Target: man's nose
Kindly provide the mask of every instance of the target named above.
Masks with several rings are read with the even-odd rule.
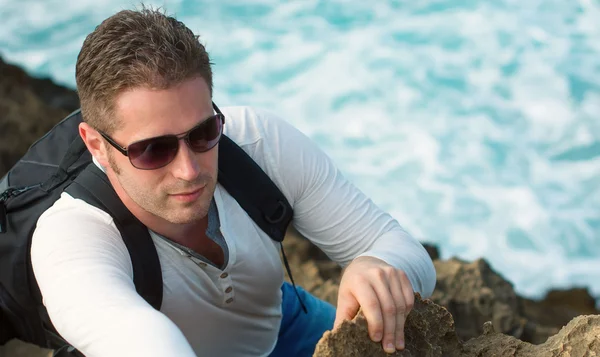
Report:
[[[192,181],[197,178],[201,171],[199,163],[195,152],[192,151],[184,140],[179,140],[179,149],[177,155],[172,163],[173,176],[182,180],[188,181]]]

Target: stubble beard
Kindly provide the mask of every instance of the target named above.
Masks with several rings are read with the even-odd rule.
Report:
[[[208,213],[209,207],[216,188],[216,179],[207,174],[202,174],[192,182],[180,181],[167,188],[163,187],[159,193],[148,188],[141,183],[134,180],[122,174],[122,170],[118,166],[110,153],[108,159],[110,165],[120,185],[133,202],[146,211],[171,223],[176,224],[189,224],[202,220]],[[197,187],[204,185],[202,194],[196,201],[187,203],[177,202],[174,198],[169,196],[169,193],[184,192]]]

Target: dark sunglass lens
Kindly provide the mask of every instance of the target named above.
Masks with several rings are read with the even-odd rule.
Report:
[[[128,149],[129,157],[132,164],[134,166],[141,169],[152,169],[164,166],[173,160],[177,153],[178,149],[178,139],[174,136],[168,136],[166,137],[154,138],[138,142],[130,145]]]
[[[222,120],[219,114],[208,119],[189,133],[189,144],[192,149],[197,152],[201,152],[209,150],[219,141],[222,129]]]

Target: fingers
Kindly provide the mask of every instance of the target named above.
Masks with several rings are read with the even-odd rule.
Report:
[[[392,340],[396,349],[404,349],[405,345],[405,338],[404,331],[406,319],[414,304],[414,295],[411,283],[403,272],[399,271],[395,271],[395,276],[390,279],[390,290],[396,304],[397,309],[395,321],[395,335]]]
[[[399,349],[404,349],[405,345],[405,340],[404,331],[406,319],[414,304],[414,295],[412,286],[405,273],[390,267],[382,269],[379,274],[381,274],[380,279],[375,280],[371,287],[376,293],[383,320],[380,325],[377,320],[370,320],[367,318],[370,332],[372,327],[377,333],[383,328],[383,333],[382,346],[387,353],[392,353]],[[372,339],[378,343],[379,340]]]
[[[358,290],[357,299],[362,309],[364,315],[367,321],[367,325],[370,337],[373,341],[378,342],[382,340],[383,336],[383,318],[381,309],[379,299],[375,291],[371,285],[366,283]]]
[[[365,279],[360,279],[362,280],[352,287],[352,293],[344,294],[340,293],[338,301],[338,307],[341,311],[336,314],[336,323],[340,323],[345,319],[352,319],[356,314],[359,307],[362,308],[363,313],[367,321],[367,325],[370,338],[376,342],[381,341],[383,336],[383,318],[381,309],[379,299],[373,286]]]
[[[399,332],[398,327],[403,331],[404,323],[404,297],[402,293],[402,289],[399,282],[394,279],[394,272],[383,270],[379,273],[386,276],[379,279],[372,285],[378,297],[380,307],[383,317],[383,322],[381,326],[383,331],[382,347],[388,353],[395,353],[397,346],[396,341],[396,337]],[[380,326],[372,326],[377,331],[379,331]],[[372,322],[368,320],[368,325],[371,329]]]
[[[336,316],[333,328],[337,328],[344,320],[349,320],[353,319],[356,315],[360,307],[359,303],[352,293],[349,291],[345,291],[340,290],[338,297],[338,301],[336,311]]]
[[[344,320],[351,320],[361,307],[367,321],[368,333],[373,341],[382,343],[382,347],[388,354],[405,348],[405,338],[404,331],[406,319],[414,304],[414,293],[411,283],[404,272],[388,265],[383,266],[376,262],[376,266],[368,266],[370,262],[366,260],[362,261],[357,260],[358,264],[354,266],[355,270],[349,270],[342,280],[338,297],[338,307],[334,324],[334,329]]]

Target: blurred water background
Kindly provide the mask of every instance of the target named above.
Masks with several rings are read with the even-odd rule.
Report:
[[[338,164],[342,172],[417,238],[440,245],[442,257],[458,256],[469,260],[484,257],[524,295],[539,298],[547,289],[586,285],[600,297],[600,0],[517,0],[325,1],[310,0],[290,2],[271,0],[241,1],[162,0],[145,3],[164,7],[200,35],[214,61],[215,101],[220,105],[251,105],[273,110],[315,140]],[[74,64],[84,37],[105,18],[119,10],[139,7],[139,3],[114,0],[0,0],[0,55],[39,76],[49,76],[60,83],[75,87]]]

